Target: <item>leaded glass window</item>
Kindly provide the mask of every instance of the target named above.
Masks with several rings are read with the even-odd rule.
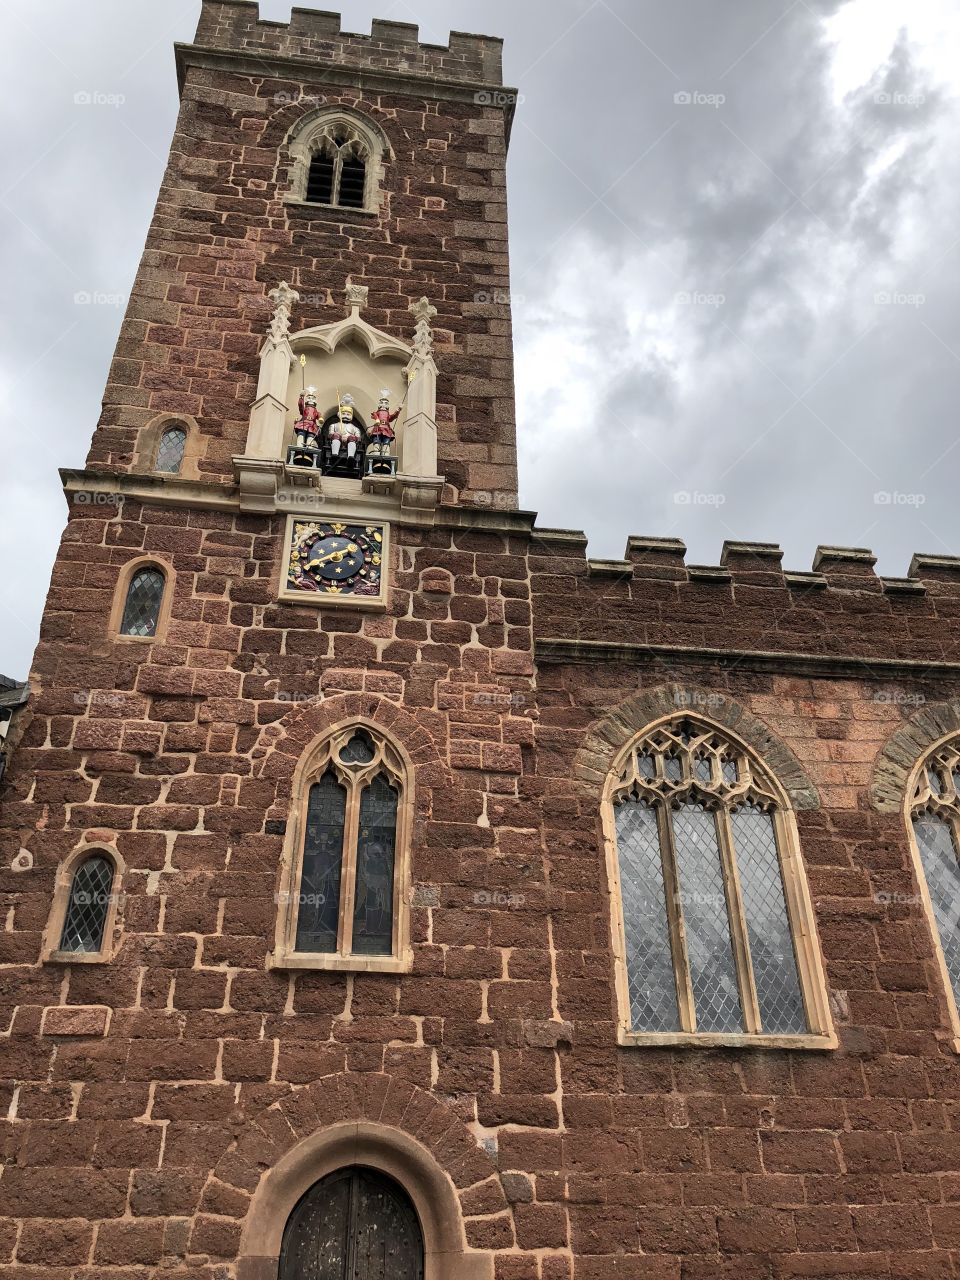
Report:
[[[135,572],[129,584],[120,629],[122,635],[142,637],[152,637],[156,635],[160,614],[166,577],[158,568],[147,566]]]
[[[398,838],[403,788],[403,767],[398,755],[386,739],[364,728],[356,727],[340,732],[324,750],[319,775],[309,786],[295,897],[295,954],[392,957],[397,952],[398,894]]]
[[[686,716],[653,728],[632,747],[612,781],[613,830],[619,898],[614,922],[622,932],[623,1030],[633,1035],[748,1037],[826,1036],[830,1030],[819,960],[813,950],[812,922],[798,920],[811,910],[797,857],[786,875],[786,844],[793,833],[792,818],[773,779],[758,761],[714,726]]]
[[[103,948],[105,930],[112,898],[114,878],[114,864],[107,855],[95,853],[81,862],[74,873],[58,949],[62,952],[80,954],[99,953]]]
[[[157,451],[156,471],[175,474],[180,472],[183,461],[187,436],[187,430],[182,427],[170,427],[163,431]]]
[[[926,898],[948,991],[952,992],[954,1005],[953,1016],[960,1027],[957,1009],[960,1004],[960,824],[960,740],[941,746],[920,772],[912,800],[911,813],[913,831],[926,893]]]

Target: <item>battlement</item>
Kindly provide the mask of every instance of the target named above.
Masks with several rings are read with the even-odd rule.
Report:
[[[726,540],[723,544],[719,566],[686,564],[687,546],[680,538],[632,535],[628,539],[623,559],[594,559],[587,556],[588,539],[580,530],[536,528],[534,554],[564,564],[563,572],[608,579],[647,579],[682,583],[694,581],[788,588],[799,591],[827,588],[893,594],[922,594],[928,587],[934,591],[960,594],[960,557],[920,554],[913,555],[906,577],[879,576],[876,572],[876,556],[868,548],[849,548],[821,545],[816,549],[811,571],[791,571],[782,569],[783,551],[777,544]]]
[[[468,84],[502,85],[502,39],[451,31],[448,45],[421,44],[417,24],[373,19],[370,36],[342,31],[340,13],[294,7],[289,23],[261,20],[257,0],[204,0],[194,44],[205,49],[279,58],[311,59],[356,70],[401,72]]]
[[[622,560],[590,559],[585,536],[580,531],[537,529],[530,549],[530,565],[538,659],[594,661],[599,656],[632,661],[653,650],[679,654],[722,655],[741,664],[763,660],[787,670],[820,669],[890,677],[891,672],[939,670],[960,678],[960,656],[955,651],[954,631],[960,612],[960,557],[915,555],[906,577],[878,576],[875,555],[867,548],[818,547],[810,571],[784,571],[782,548],[772,543],[725,541],[718,566],[686,563],[687,546],[678,538],[630,536]]]

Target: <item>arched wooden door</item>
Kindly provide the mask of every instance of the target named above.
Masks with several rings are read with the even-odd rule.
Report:
[[[372,1169],[356,1167],[337,1171],[314,1185],[293,1209],[283,1235],[278,1280],[424,1280],[424,1244],[416,1209],[399,1184]]]

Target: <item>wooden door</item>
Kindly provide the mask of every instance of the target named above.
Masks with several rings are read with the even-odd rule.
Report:
[[[284,1230],[278,1280],[424,1280],[424,1251],[421,1227],[411,1200],[396,1182],[372,1170],[360,1167],[337,1171],[316,1184],[295,1207]]]

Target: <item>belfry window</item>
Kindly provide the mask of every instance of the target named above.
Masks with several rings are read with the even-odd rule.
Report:
[[[323,748],[304,781],[302,805],[288,888],[280,897],[288,912],[280,926],[279,957],[304,962],[310,957],[366,967],[400,959],[407,926],[402,888],[405,882],[407,774],[399,754],[385,737],[363,725],[339,731]]]
[[[960,740],[955,740],[938,749],[920,768],[910,803],[911,822],[922,895],[933,934],[955,1030],[960,1037],[960,857]]]
[[[159,621],[165,585],[165,576],[161,570],[153,566],[144,566],[134,573],[129,583],[120,628],[120,635],[150,638],[156,635]]]
[[[288,198],[294,203],[302,202],[336,208],[376,212],[380,206],[386,166],[394,157],[390,142],[380,125],[368,115],[350,107],[324,106],[307,113],[291,129],[287,136],[287,145],[292,162],[291,187]]]
[[[614,920],[620,952],[621,1033],[628,1039],[654,1035],[672,1043],[713,1037],[736,1043],[780,1038],[825,1037],[829,1029],[819,957],[814,952],[810,906],[799,862],[792,815],[777,784],[757,760],[713,726],[684,717],[653,728],[631,748],[611,781],[612,879],[616,885]]]
[[[311,157],[307,180],[306,201],[344,208],[363,209],[366,201],[366,160],[365,149],[358,137],[351,138],[342,132],[331,135],[325,135]]]

